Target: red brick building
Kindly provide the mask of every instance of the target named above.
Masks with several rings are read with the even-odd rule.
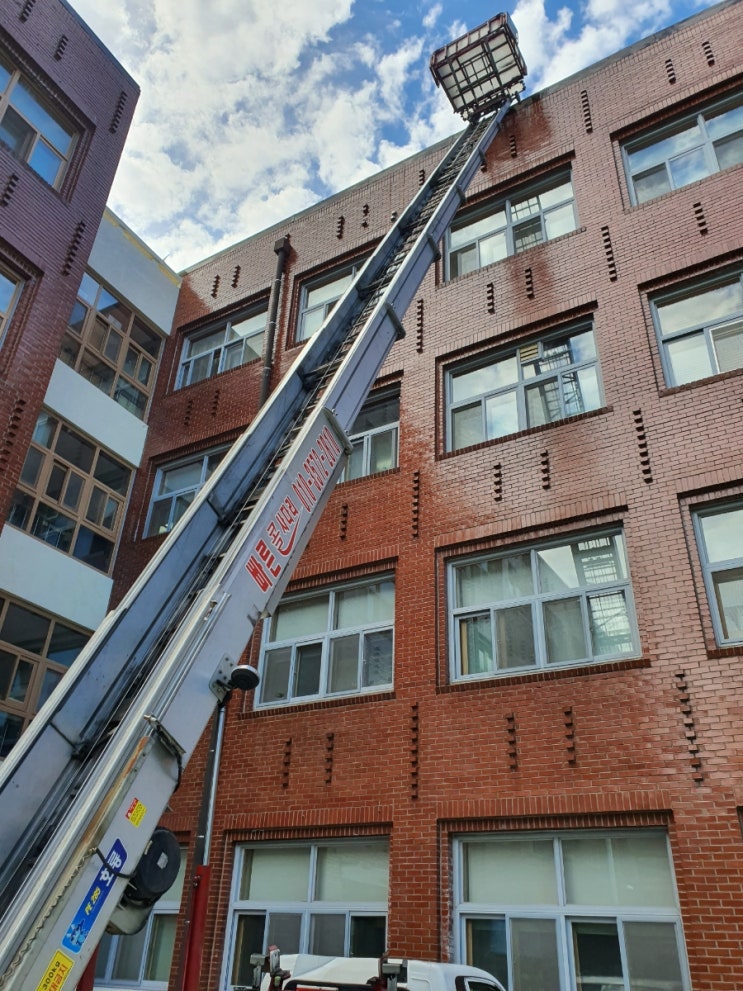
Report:
[[[406,337],[395,345],[356,429],[352,477],[337,487],[276,615],[255,632],[247,653],[262,675],[255,697],[236,694],[229,704],[211,844],[211,883],[202,987],[227,988],[246,983],[249,955],[275,942],[285,951],[367,954],[381,951],[484,965],[510,988],[734,989],[743,983],[741,649],[743,642],[743,434],[741,427],[743,284],[743,94],[739,55],[743,5],[728,1],[527,99],[512,111],[405,320]],[[259,408],[263,327],[281,238],[290,238],[269,375],[275,385],[329,306],[443,153],[443,143],[229,249],[186,272],[154,402],[149,437],[118,561],[122,589],[137,573],[230,442]],[[202,789],[203,753],[173,802],[169,823],[190,846]]]
[[[743,83],[739,55],[743,4],[728,0],[519,103],[509,114],[405,320],[406,336],[395,345],[353,432],[354,453],[279,607],[255,632],[246,654],[262,675],[257,690],[229,701],[209,848],[211,873],[201,988],[231,989],[248,983],[250,955],[275,942],[283,951],[457,959],[486,967],[512,991],[731,991],[743,986],[743,744],[738,697],[743,687],[743,446]],[[150,408],[149,429],[115,564],[116,594],[122,595],[260,405],[262,381],[274,387],[352,276],[444,153],[446,141],[186,271]],[[163,987],[178,903],[167,895],[136,942],[108,937],[98,953],[98,987]],[[205,739],[165,817],[193,856],[209,746]],[[187,896],[177,931],[170,986],[174,987],[186,938]],[[274,346],[268,347],[267,313],[278,298]]]

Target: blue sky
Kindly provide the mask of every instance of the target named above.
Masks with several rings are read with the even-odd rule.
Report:
[[[142,93],[109,202],[110,207],[171,266],[178,271],[249,235],[263,229],[461,129],[462,124],[430,77],[428,62],[433,50],[494,16],[500,9],[486,0],[190,0],[68,0],[141,86]],[[507,0],[528,68],[527,95],[709,5],[709,0],[587,0],[562,4],[553,0]]]

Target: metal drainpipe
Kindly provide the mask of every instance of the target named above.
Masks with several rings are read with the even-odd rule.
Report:
[[[263,406],[268,397],[270,389],[270,381],[273,368],[273,354],[278,310],[281,297],[280,293],[283,274],[287,259],[291,250],[290,240],[288,235],[276,241],[274,247],[277,258],[276,270],[271,290],[264,351],[264,361],[259,406]]]

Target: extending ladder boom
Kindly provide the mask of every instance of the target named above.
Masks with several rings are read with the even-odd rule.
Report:
[[[81,975],[219,699],[229,691],[229,678],[258,619],[274,610],[343,467],[348,448],[347,434],[402,328],[402,317],[438,251],[438,246],[511,102],[506,98],[493,115],[469,125],[375,251],[317,334],[308,342],[275,393],[228,455],[117,609],[109,615],[0,769],[0,989],[71,988]]]

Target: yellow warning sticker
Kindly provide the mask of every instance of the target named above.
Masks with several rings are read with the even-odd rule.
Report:
[[[134,798],[126,814],[126,818],[131,821],[132,824],[137,827],[140,825],[146,814],[147,809],[145,805],[137,799]]]
[[[44,976],[38,985],[36,991],[60,991],[65,983],[73,967],[73,961],[59,950],[54,955],[48,967]]]

